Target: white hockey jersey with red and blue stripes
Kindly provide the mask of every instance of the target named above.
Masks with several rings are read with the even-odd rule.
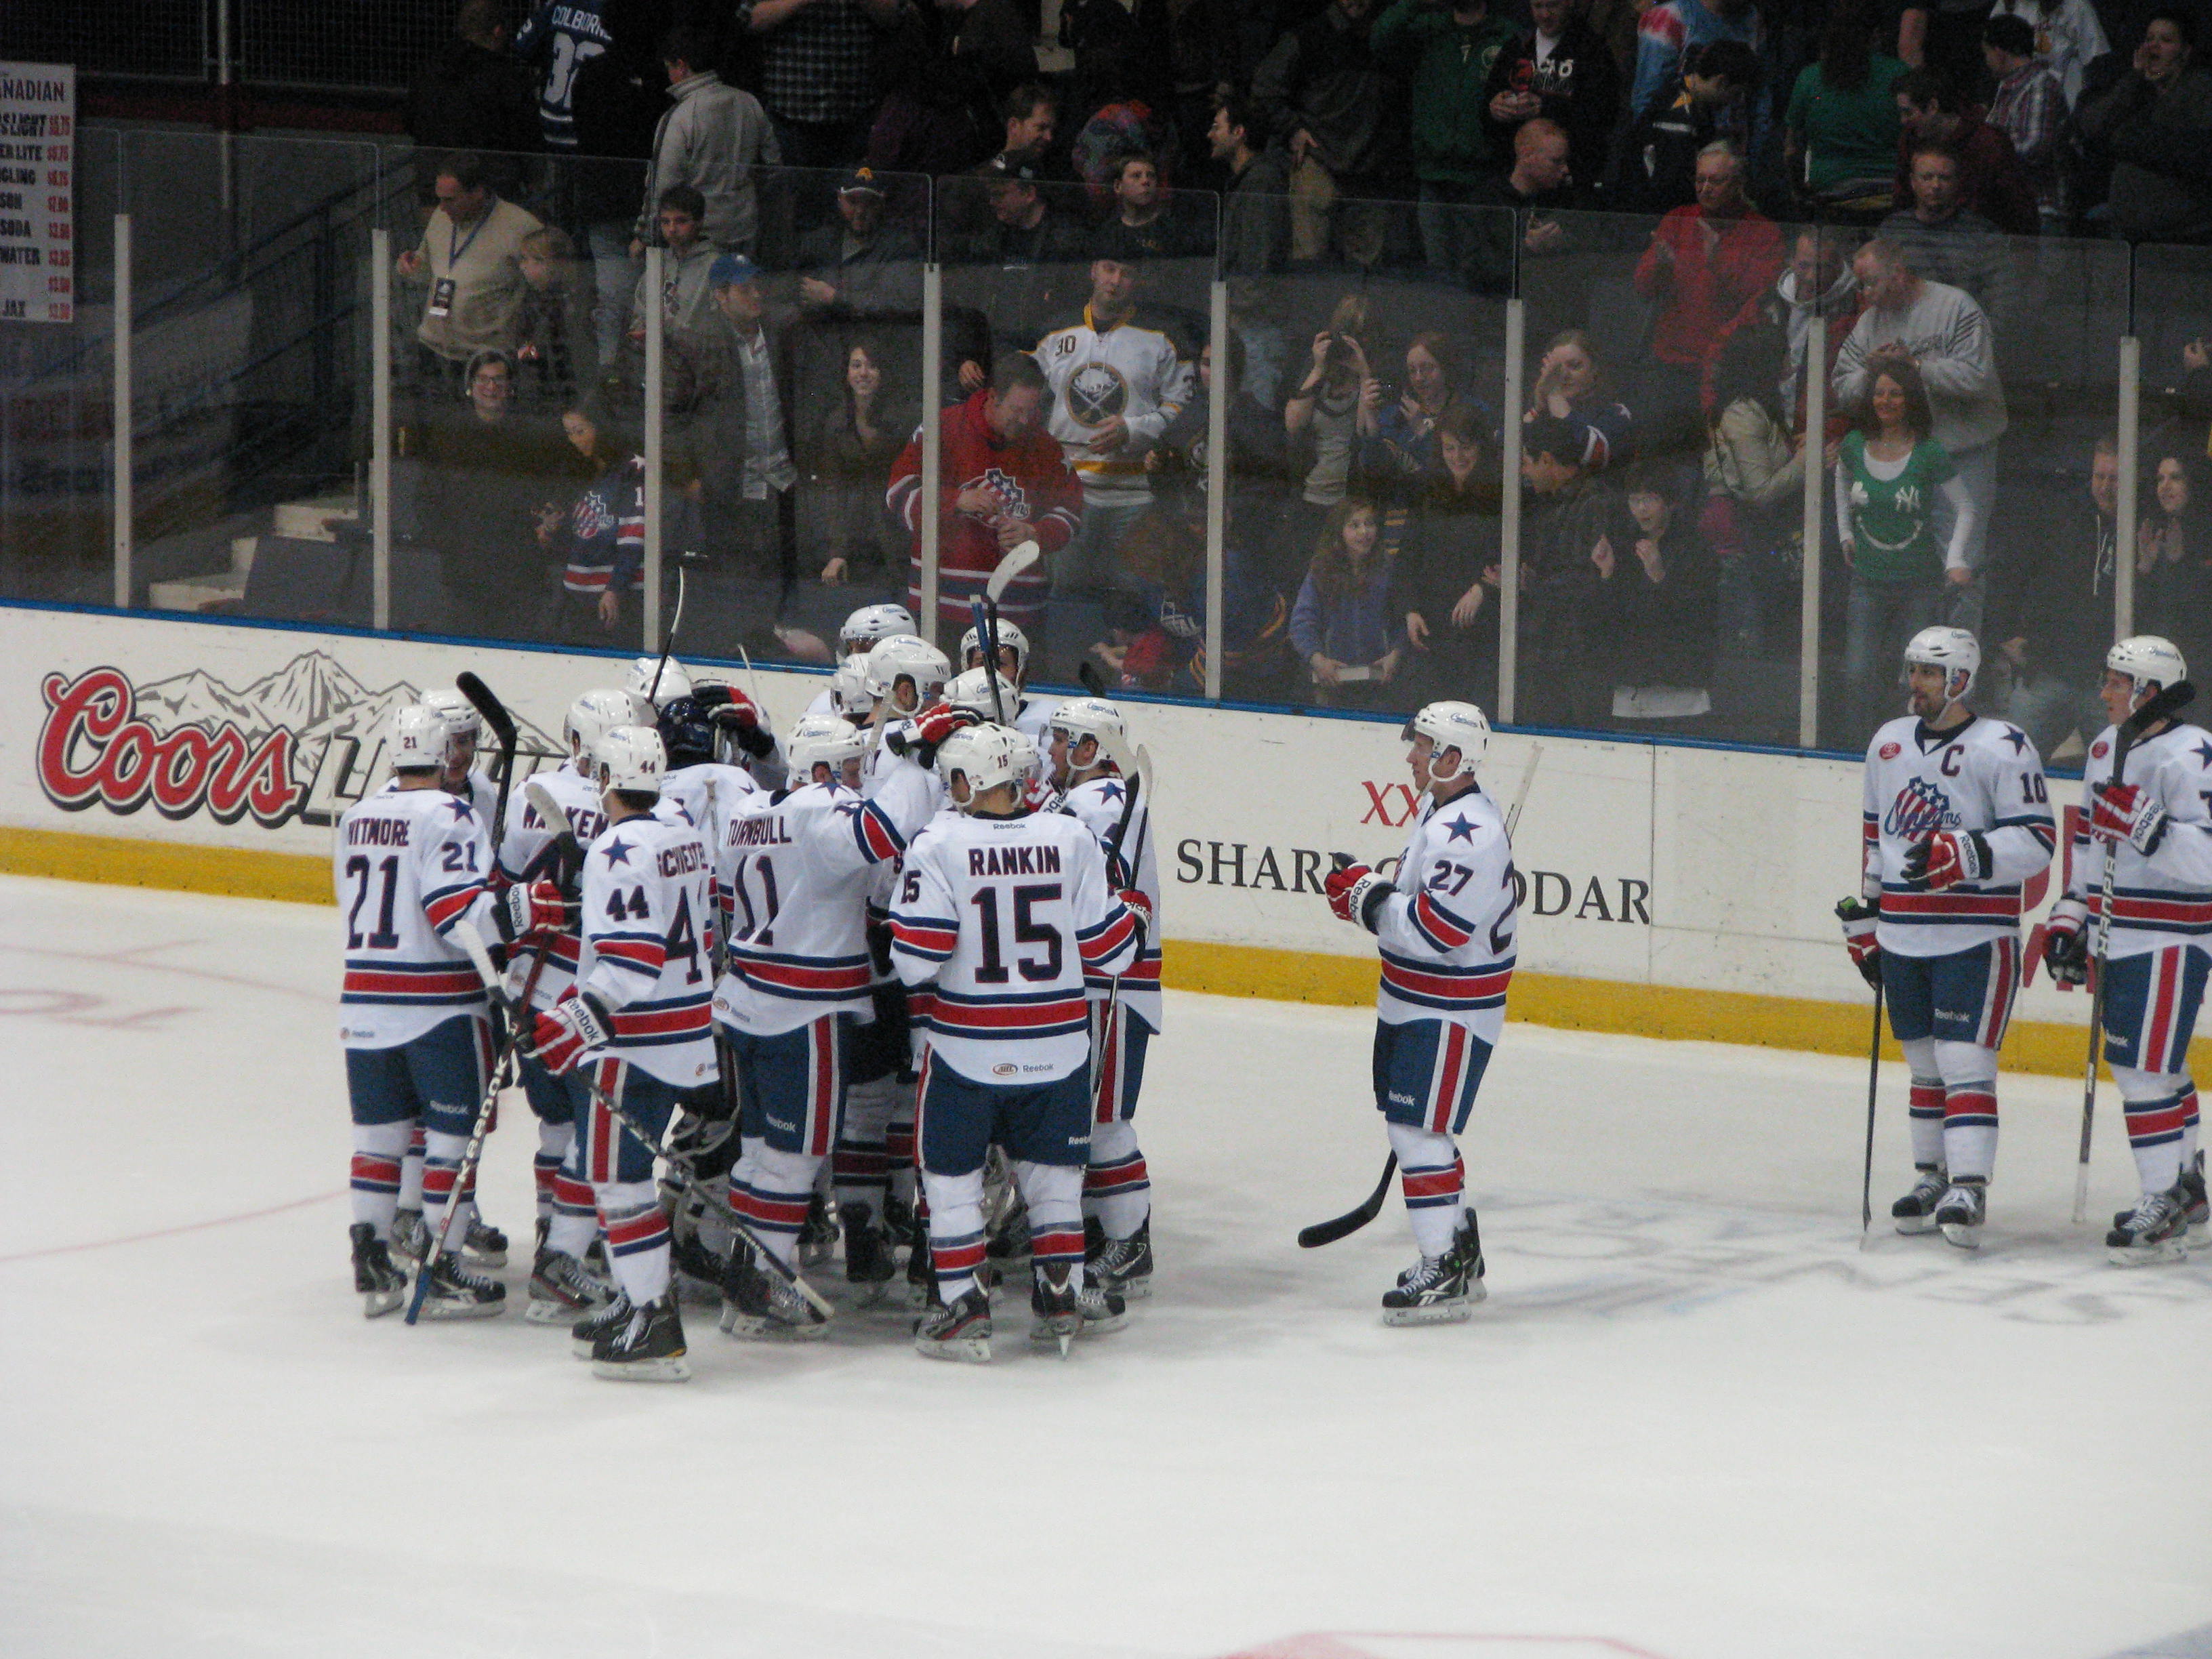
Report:
[[[1140,802],[1132,818],[1123,855],[1126,867],[1133,872],[1133,884],[1153,906],[1153,921],[1138,961],[1121,975],[1118,994],[1119,1004],[1155,1035],[1162,1030],[1161,967],[1162,896],[1151,829],[1152,817],[1148,802]],[[1119,777],[1102,777],[1076,786],[1060,799],[1058,810],[1079,820],[1098,838],[1103,850],[1118,826],[1128,786]],[[1087,988],[1093,1000],[1105,1000],[1114,982],[1110,974],[1090,976]]]
[[[1887,722],[1876,732],[1866,756],[1863,805],[1863,890],[1869,899],[1880,893],[1877,939],[1881,949],[1916,958],[1952,954],[2001,938],[2016,938],[2025,879],[2047,866],[2057,841],[2041,759],[2026,732],[2008,722],[1978,715],[1940,732],[1909,714]],[[1934,891],[1908,884],[1903,871],[1909,850],[1940,832],[1980,832],[1989,849],[1991,867],[1984,879]]]
[[[599,787],[575,770],[573,760],[555,769],[532,775],[565,812],[568,827],[580,847],[588,848],[607,827]],[[509,883],[518,880],[563,826],[547,824],[521,790],[510,793],[506,828],[498,850],[501,876]],[[580,916],[572,915],[568,928],[546,944],[544,965],[538,970],[530,999],[532,1007],[550,1007],[573,982],[580,947]],[[528,976],[528,952],[520,953],[507,976],[517,993]]]
[[[2130,751],[2124,780],[2160,803],[2169,815],[2169,823],[2154,853],[2145,856],[2125,841],[2116,845],[2110,956],[2119,958],[2184,945],[2212,954],[2212,734],[2185,723],[2137,742]],[[2085,765],[2080,819],[2073,840],[2069,896],[2086,902],[2094,919],[2102,908],[2103,848],[2116,844],[2092,840],[2087,830],[2094,808],[2093,789],[2110,779],[2117,731],[2109,726],[2091,745]]]
[[[712,850],[721,845],[723,826],[732,814],[746,810],[755,799],[765,798],[767,792],[747,769],[717,763],[702,763],[668,772],[662,780],[662,799],[679,804]]]
[[[909,847],[891,919],[893,963],[908,986],[933,988],[927,1004],[931,1058],[973,1082],[1008,1086],[1047,1083],[1073,1074],[1090,1063],[1086,976],[1121,973],[1134,964],[1141,935],[1135,918],[1114,893],[1097,838],[1082,823],[1062,813],[1023,812],[1012,817],[941,817],[933,819]]]
[[[1424,794],[1392,886],[1374,916],[1382,964],[1376,1015],[1383,1024],[1439,1020],[1466,1028],[1493,1045],[1502,1033],[1508,986],[1516,964],[1517,898],[1510,846],[1499,808],[1478,786],[1442,803]]]
[[[714,1018],[738,1030],[762,1036],[791,1030],[831,1013],[871,1016],[872,970],[866,935],[867,899],[878,867],[895,863],[924,820],[911,811],[904,820],[839,784],[807,784],[775,797],[757,796],[726,820],[716,855],[718,888],[729,945],[727,968],[714,994]]]
[[[696,830],[665,802],[660,811],[626,818],[606,830],[590,847],[584,865],[580,908],[583,933],[577,983],[611,1011],[613,1041],[591,1059],[618,1058],[678,1088],[696,1086],[716,1076],[716,1060],[710,1029],[714,915],[713,861]]]
[[[341,995],[341,1041],[347,1048],[387,1048],[410,1041],[459,1013],[489,1018],[485,989],[465,953],[448,936],[464,918],[490,934],[489,849],[483,823],[468,801],[436,787],[381,790],[346,810],[337,828],[333,860],[334,885],[346,935],[346,965]]]

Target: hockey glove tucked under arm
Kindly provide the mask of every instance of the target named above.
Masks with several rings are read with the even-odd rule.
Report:
[[[538,1014],[533,1028],[531,1049],[550,1074],[560,1075],[573,1068],[588,1050],[605,1047],[611,1039],[611,1018],[603,1004],[589,994],[564,996],[553,1010]]]
[[[1980,831],[1942,832],[1913,846],[1906,854],[1903,872],[1908,884],[1933,890],[1941,890],[1962,883],[1977,882],[1985,878],[1993,866],[1987,839]]]
[[[1324,878],[1324,891],[1333,913],[1340,919],[1355,923],[1374,932],[1373,912],[1391,889],[1391,884],[1363,864],[1348,862],[1331,871]]]
[[[1876,938],[1877,910],[1856,898],[1846,898],[1838,902],[1835,910],[1842,927],[1845,945],[1852,963],[1870,987],[1879,988],[1881,981],[1881,951]]]
[[[2095,787],[2094,811],[2089,830],[2093,837],[2111,842],[2125,842],[2147,858],[2155,851],[2166,831],[2169,815],[2157,800],[2145,797],[2139,786],[2106,784]]]
[[[1154,924],[1153,909],[1150,900],[1139,890],[1126,889],[1116,895],[1135,918],[1143,938],[1140,945],[1152,938]]]
[[[2044,927],[2044,963],[2054,984],[2066,989],[2087,983],[2090,968],[2087,924],[2088,915],[2087,906],[2078,900],[2063,899],[2055,904]]]
[[[503,892],[495,912],[495,921],[502,940],[510,945],[558,935],[566,926],[567,908],[561,890],[549,879],[514,883]]]

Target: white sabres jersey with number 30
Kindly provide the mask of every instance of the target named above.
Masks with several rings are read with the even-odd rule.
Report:
[[[712,1079],[717,1069],[709,1018],[714,918],[712,862],[698,832],[671,808],[666,817],[657,813],[629,817],[608,829],[588,849],[582,879],[583,936],[577,983],[612,1012],[613,1041],[592,1058],[618,1058],[676,1087],[691,1087]]]
[[[447,937],[464,918],[489,933],[489,846],[483,823],[469,802],[435,788],[379,791],[346,810],[337,826],[333,860],[335,891],[346,935],[345,971],[341,996],[341,1040],[348,1048],[388,1048],[420,1036],[458,1014],[489,1018],[485,989],[465,952]]]
[[[1878,941],[1882,950],[1917,958],[1949,954],[2017,934],[2024,879],[2047,866],[2057,840],[2040,757],[2023,731],[2005,721],[1979,716],[1939,732],[1910,715],[1889,720],[1877,731],[1868,751],[1863,781],[1863,839],[1865,884],[1880,884]],[[1910,849],[1940,832],[1981,832],[1988,846],[1992,866],[1984,879],[1935,891],[1912,887],[1904,877]]]
[[[1108,882],[1103,854],[1091,830],[1065,814],[1026,812],[1010,817],[954,816],[933,818],[908,849],[892,921],[894,963],[908,986],[935,982],[927,1005],[932,1059],[973,1082],[1016,1087],[1058,1080],[1087,1067],[1091,1053],[1085,975],[1121,973],[1134,963],[1140,929]]]
[[[1516,959],[1517,893],[1510,846],[1498,805],[1478,787],[1441,803],[1425,794],[1389,895],[1375,917],[1382,968],[1376,1015],[1383,1024],[1437,1019],[1459,1025],[1494,1046],[1502,1033],[1507,991]]]

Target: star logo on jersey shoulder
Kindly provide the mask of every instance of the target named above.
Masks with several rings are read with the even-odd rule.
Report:
[[[2209,769],[2212,769],[2212,740],[2207,740],[2199,744],[2192,751],[2199,757],[2201,763]]]
[[[1109,780],[1103,783],[1101,788],[1101,798],[1109,801],[1117,801],[1122,799],[1126,792],[1124,786],[1118,781]]]
[[[635,848],[617,837],[607,842],[604,849],[607,863],[611,866],[618,865],[627,865],[629,856]]]
[[[2029,741],[2025,732],[2014,726],[2007,729],[2004,739],[2013,745],[2016,757],[2025,752]]]
[[[447,805],[452,811],[457,822],[465,820],[473,816],[473,806],[469,801],[456,797],[449,799]]]
[[[1451,842],[1467,841],[1471,843],[1473,831],[1476,826],[1461,815],[1456,817],[1446,825],[1449,831],[1448,840]]]

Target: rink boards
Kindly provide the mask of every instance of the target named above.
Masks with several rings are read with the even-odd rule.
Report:
[[[170,618],[16,604],[0,612],[0,870],[267,897],[330,902],[329,836],[336,815],[382,775],[380,732],[392,707],[470,668],[482,676],[522,722],[525,769],[556,764],[562,714],[580,690],[619,681],[627,657],[211,619]],[[1514,1017],[1570,1027],[1863,1054],[1868,1039],[1868,996],[1839,947],[1832,905],[1856,888],[1861,782],[1855,762],[1717,748],[1504,732],[1492,740],[1485,787],[1510,803],[1540,746],[1515,845],[1523,907]],[[1395,719],[1287,714],[1130,700],[1132,732],[1154,757],[1168,983],[1203,990],[1352,1005],[1370,1000],[1376,980],[1370,940],[1328,913],[1320,883],[1335,851],[1378,863],[1398,852],[1414,805]],[[2009,1065],[2063,1073],[2081,1066],[2085,1000],[2038,982],[2025,992],[2007,1051]],[[823,688],[821,673],[759,671],[757,695],[781,729]],[[2029,891],[2040,911],[2057,873]]]

